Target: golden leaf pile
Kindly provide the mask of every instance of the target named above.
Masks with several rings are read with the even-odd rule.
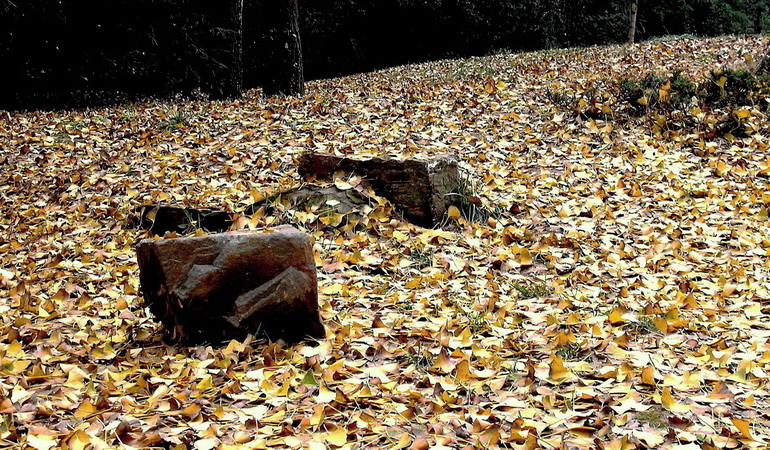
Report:
[[[612,99],[612,80],[683,69],[692,79],[703,79],[711,69],[740,66],[762,57],[768,39],[730,38],[661,40],[628,47],[615,46],[436,62],[309,84],[309,94],[301,99],[259,98],[256,92],[236,102],[152,101],[71,112],[0,113],[0,444],[38,449],[147,447],[230,448],[556,448],[762,448],[770,444],[770,257],[770,122],[762,105],[740,111],[756,132],[748,138],[704,138],[697,129],[662,129],[649,117],[622,117]],[[386,201],[368,205],[362,218],[335,220],[332,229],[311,227],[319,211],[281,211],[314,236],[326,340],[289,346],[252,339],[216,347],[176,348],[162,344],[158,327],[142,306],[133,244],[145,234],[126,225],[133,208],[149,202],[240,211],[256,199],[300,185],[295,158],[305,150],[361,156],[425,157],[455,152],[476,185],[478,199],[504,212],[481,224],[469,224],[453,209],[447,230],[425,230],[403,222]],[[547,92],[579,93],[598,90],[605,119],[583,119],[552,104]],[[259,214],[236,221],[237,227],[256,229],[276,223],[276,217]],[[693,117],[710,114],[693,107]]]

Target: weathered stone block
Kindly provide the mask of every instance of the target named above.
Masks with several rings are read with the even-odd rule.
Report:
[[[457,160],[454,156],[446,155],[427,160],[409,159],[404,160],[375,158],[364,160],[308,152],[301,156],[298,171],[305,179],[314,176],[321,179],[328,178],[336,172],[356,173],[370,182],[375,193],[391,201],[403,214],[406,219],[415,224],[425,227],[432,227],[440,224],[453,201],[452,194],[458,191],[460,184],[460,179]]]
[[[143,240],[138,244],[137,251],[140,273],[141,291],[150,310],[164,325],[167,341],[193,344],[243,338],[247,333],[263,334],[271,339],[295,342],[307,337],[322,338],[325,334],[318,310],[317,281],[310,237],[289,226],[281,226],[262,232],[236,232],[160,240]]]
[[[376,204],[376,200],[368,195],[366,191],[355,189],[340,189],[334,186],[321,186],[308,184],[300,188],[275,194],[251,205],[241,213],[250,217],[262,208],[267,215],[276,215],[279,220],[287,220],[291,223],[298,219],[305,229],[326,230],[337,230],[352,222],[354,226],[360,223],[362,218],[371,210],[371,205]],[[303,218],[282,216],[281,208],[301,212],[313,213],[314,219],[310,220]]]

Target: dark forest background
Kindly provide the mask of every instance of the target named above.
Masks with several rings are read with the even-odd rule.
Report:
[[[306,76],[310,79],[364,71],[406,63],[451,57],[479,55],[508,50],[512,51],[625,42],[629,25],[628,0],[315,0],[301,3],[301,24]],[[764,33],[770,29],[767,0],[639,0],[636,40],[665,35],[707,35]]]
[[[261,64],[260,47],[271,39],[266,30],[276,29],[262,12],[268,3],[257,0],[75,0],[0,0],[0,57],[5,71],[0,107],[66,103],[72,101],[74,91],[83,103],[106,99],[115,93],[160,95],[201,90],[216,98],[226,98],[258,84],[259,72],[271,72],[270,64]],[[299,0],[299,23],[305,79],[326,78],[409,63],[498,52],[625,42],[629,25],[629,0]],[[769,0],[638,0],[637,40],[672,34],[712,35],[742,33],[765,33],[770,27]],[[232,66],[241,64],[245,78],[233,77]],[[276,3],[291,3],[297,0],[272,0]]]

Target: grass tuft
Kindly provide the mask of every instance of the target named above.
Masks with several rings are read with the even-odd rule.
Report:
[[[552,293],[552,289],[548,287],[545,283],[532,283],[526,284],[520,283],[516,283],[512,286],[519,292],[519,294],[522,299],[528,299],[546,296]]]

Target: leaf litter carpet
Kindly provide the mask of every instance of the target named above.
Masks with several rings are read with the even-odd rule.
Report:
[[[770,294],[769,289],[770,124],[763,104],[740,111],[753,130],[747,138],[703,134],[716,113],[691,106],[678,113],[699,126],[677,126],[672,117],[628,116],[617,98],[617,79],[684,70],[693,80],[704,80],[711,69],[752,65],[764,53],[768,40],[751,37],[668,39],[634,45],[551,51],[427,63],[309,84],[308,95],[299,99],[259,98],[257,91],[236,102],[148,101],[82,111],[0,113],[0,444],[25,448],[418,448],[763,448],[769,443]],[[453,214],[443,229],[423,229],[407,223],[381,198],[355,217],[333,216],[311,209],[237,218],[235,228],[255,230],[287,220],[314,236],[326,339],[291,346],[255,339],[218,346],[180,348],[164,344],[140,297],[133,244],[146,234],[127,225],[133,208],[150,203],[240,210],[272,193],[300,186],[295,161],[304,150],[359,156],[425,157],[456,153],[480,201],[499,213],[477,224]],[[593,120],[556,104],[559,96],[592,101],[604,114]],[[360,189],[354,177],[334,181],[341,189]]]

